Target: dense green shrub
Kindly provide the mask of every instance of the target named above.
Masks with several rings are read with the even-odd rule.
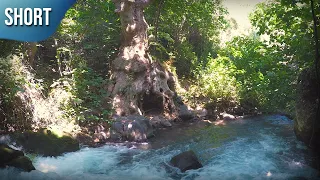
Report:
[[[195,97],[202,101],[218,103],[223,104],[223,106],[235,106],[240,105],[244,107],[248,110],[256,109],[260,111],[269,112],[283,112],[292,113],[295,91],[293,91],[295,82],[296,74],[295,69],[283,63],[284,59],[280,56],[272,51],[268,46],[256,36],[252,35],[247,37],[235,37],[232,41],[227,43],[226,47],[220,50],[217,58],[213,58],[209,57],[207,65],[199,73],[195,82],[190,87],[185,96],[189,100]]]
[[[5,58],[0,58],[0,96],[2,103],[6,103],[4,104],[10,103],[18,91],[23,90],[21,89],[21,85],[24,81],[25,82],[23,77],[21,76],[21,72],[19,72],[19,62],[17,62],[22,60],[16,56],[9,56]]]
[[[31,129],[32,113],[32,106],[30,106],[30,97],[25,91],[31,86],[31,82],[28,81],[24,66],[22,62],[22,57],[14,55],[12,55],[5,58],[0,58],[0,131],[5,131],[3,132]]]
[[[116,56],[117,50],[120,46],[120,25],[119,16],[114,12],[115,8],[112,0],[80,0],[68,11],[60,27],[55,36],[57,43],[58,41],[56,62],[60,76],[56,83],[62,85],[64,89],[71,93],[72,97],[63,104],[63,109],[67,118],[82,123],[108,121],[111,110],[109,103],[107,91],[108,77],[110,74],[110,66],[111,62]]]
[[[15,41],[9,40],[4,40],[0,39],[0,58],[5,58],[11,54],[14,53],[16,47],[17,49],[21,43]]]
[[[255,36],[249,37],[237,37],[227,44],[226,48],[219,53],[231,59],[236,70],[234,74],[239,87],[239,95],[241,104],[254,107],[262,111],[288,111],[288,108],[293,108],[291,103],[294,99],[294,91],[295,75],[295,69],[285,63],[283,57],[276,53],[266,44],[257,37]]]
[[[238,91],[238,85],[236,79],[234,75],[236,70],[236,68],[231,60],[227,57],[219,57],[215,59],[210,59],[208,64],[204,70],[200,73],[199,80],[201,85],[200,87],[205,96],[213,100],[224,101],[222,102],[231,101],[237,102],[239,98]]]
[[[66,111],[65,116],[67,119],[74,120],[81,123],[96,122],[102,122],[109,121],[109,116],[111,112],[111,108],[109,104],[108,96],[106,88],[108,84],[108,80],[104,77],[101,76],[88,66],[85,60],[78,56],[72,56],[72,59],[67,60],[72,62],[72,64],[69,71],[64,71],[63,74],[54,84],[61,86],[68,92],[71,93],[71,97],[65,101],[62,105],[62,110]]]

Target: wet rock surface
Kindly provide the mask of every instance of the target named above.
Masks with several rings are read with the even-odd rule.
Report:
[[[157,116],[153,117],[150,119],[151,125],[155,128],[168,127],[172,127],[172,125],[169,120],[161,116]]]
[[[5,168],[6,166],[10,166],[15,167],[22,170],[29,172],[33,170],[35,170],[35,168],[32,163],[28,157],[24,156],[24,153],[21,151],[16,150],[12,148],[5,144],[0,144],[0,168]]]
[[[139,115],[131,115],[127,117],[116,117],[115,120],[110,129],[110,140],[117,142],[118,141],[125,141],[123,140],[132,141],[145,141],[149,138],[153,136],[154,129],[153,128],[151,124],[149,119]]]
[[[195,116],[192,111],[190,111],[186,105],[180,105],[178,109],[179,109],[179,118],[181,118],[183,120],[189,120],[194,118]]]
[[[180,172],[184,172],[188,170],[194,169],[198,169],[203,167],[199,160],[198,159],[196,155],[193,151],[187,151],[185,152],[184,152],[175,156],[170,160],[170,164],[174,166],[175,167],[179,168],[182,171]]]
[[[69,136],[65,135],[64,135],[60,137],[49,130],[45,129],[43,129],[37,132],[28,131],[21,133],[16,133],[11,135],[12,140],[18,144],[16,145],[22,146],[26,152],[39,154],[45,156],[58,156],[63,154],[63,153],[76,151],[80,149],[78,141]]]

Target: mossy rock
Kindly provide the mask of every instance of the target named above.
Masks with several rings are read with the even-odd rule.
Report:
[[[20,156],[7,163],[8,167],[9,166],[15,167],[22,170],[29,172],[33,170],[35,170],[35,168],[29,158],[25,156]]]
[[[4,167],[6,164],[7,163],[16,158],[20,156],[24,156],[24,153],[20,151],[16,150],[13,149],[8,146],[9,145],[4,144],[0,144],[0,167]]]
[[[12,149],[8,145],[4,144],[0,144],[0,168],[5,168],[6,166],[10,166],[15,167],[22,170],[30,172],[30,171],[35,170],[35,168],[32,163],[28,157],[24,156],[24,153],[20,151]]]
[[[43,129],[37,132],[28,131],[23,133],[17,133],[12,135],[13,139],[15,140],[17,144],[23,146],[24,150],[30,153],[41,154],[39,155],[48,156],[58,156],[63,154],[63,153],[76,151],[80,149],[78,141],[71,137],[70,136],[64,135],[61,137],[53,133],[49,130],[45,129]]]

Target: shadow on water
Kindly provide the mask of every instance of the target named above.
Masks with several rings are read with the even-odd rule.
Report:
[[[140,144],[136,143],[126,144],[108,145],[98,148],[84,148],[77,152],[66,154],[57,158],[39,157],[35,158],[34,165],[39,170],[28,173],[14,174],[12,169],[1,170],[0,175],[5,178],[12,179],[20,179],[18,178],[8,178],[14,175],[23,179],[108,179],[183,179],[187,180],[195,179],[199,180],[218,179],[316,179],[317,172],[308,166],[307,149],[301,142],[297,141],[293,132],[293,122],[283,116],[263,116],[253,118],[227,122],[226,125],[217,126],[206,123],[194,123],[159,131],[154,139],[151,139],[149,143]],[[204,167],[197,170],[192,170],[181,173],[178,169],[171,167],[168,163],[172,157],[186,150],[192,150],[196,153]]]

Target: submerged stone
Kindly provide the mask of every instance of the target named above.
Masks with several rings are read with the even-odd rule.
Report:
[[[188,170],[194,169],[198,169],[203,167],[201,163],[199,161],[197,157],[193,151],[188,151],[184,152],[175,156],[170,160],[170,164],[175,167],[179,168],[182,171],[180,172],[184,172]]]

